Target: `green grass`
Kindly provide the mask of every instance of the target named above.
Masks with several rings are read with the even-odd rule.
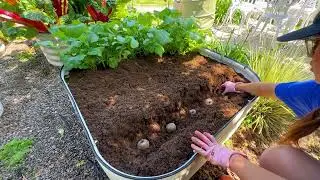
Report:
[[[28,153],[30,152],[33,145],[33,140],[29,139],[14,139],[9,142],[1,147],[0,150],[0,162],[7,168],[11,168],[16,167],[22,164],[24,161]]]
[[[231,6],[232,0],[217,0],[216,7],[215,18],[215,22],[217,25],[222,23],[226,16],[229,8]],[[242,17],[241,14],[240,10],[236,10],[236,11],[233,16],[232,21],[232,22],[236,24],[240,24],[241,18]]]
[[[232,2],[232,0],[217,0],[216,7],[215,22],[218,24],[222,23],[230,6]]]
[[[284,132],[291,123],[294,118],[294,114],[282,103],[276,100],[268,99],[264,98],[260,98],[248,115],[245,120],[244,123],[245,128],[251,129],[259,134],[261,139],[266,142],[272,140],[277,139],[282,132]]]
[[[311,74],[306,68],[303,57],[293,60],[285,56],[279,49],[273,50],[267,50],[264,49],[260,50],[252,51],[250,57],[246,63],[256,72],[261,79],[262,82],[274,82],[272,83],[286,82],[304,80],[311,78]],[[294,115],[289,108],[287,108],[284,104],[277,100],[272,99],[260,98],[253,108],[249,113],[244,123],[246,127],[254,130],[258,133],[266,140],[272,140],[278,138],[281,133],[286,130],[288,126],[294,118]]]
[[[250,58],[247,63],[259,76],[263,82],[275,82],[275,83],[301,80],[305,80],[311,78],[311,74],[306,67],[304,61],[304,57],[301,57],[293,59],[289,58],[284,55],[280,49],[270,50],[262,49],[257,50],[251,50]]]

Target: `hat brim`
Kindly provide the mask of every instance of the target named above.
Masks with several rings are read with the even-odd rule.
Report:
[[[302,40],[312,36],[316,35],[320,33],[320,23],[316,23],[318,24],[313,24],[309,26],[302,28],[296,31],[291,32],[287,34],[281,36],[277,38],[278,41],[283,42],[295,40]]]

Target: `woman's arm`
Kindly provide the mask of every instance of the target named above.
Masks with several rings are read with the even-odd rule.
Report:
[[[276,98],[275,92],[275,88],[277,84],[273,83],[236,83],[235,86],[235,90],[238,91],[246,92],[256,96],[260,96],[268,98]]]
[[[281,180],[285,179],[265,169],[253,164],[247,159],[241,155],[237,154],[235,154],[230,157],[230,164],[229,166],[231,171],[232,171],[238,175],[241,180],[253,180],[257,179],[262,180]]]
[[[256,96],[260,96],[268,98],[276,98],[275,91],[277,84],[273,83],[264,83],[260,82],[254,83],[246,83],[240,82],[236,83],[229,81],[228,81],[221,85],[224,89],[223,94],[237,92],[246,92]]]

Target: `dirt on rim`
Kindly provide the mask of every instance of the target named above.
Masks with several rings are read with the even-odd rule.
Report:
[[[190,137],[195,130],[206,131],[214,134],[229,121],[231,117],[245,105],[252,97],[248,94],[228,94],[222,97],[220,86],[226,80],[248,82],[244,78],[237,74],[233,69],[219,63],[214,62],[197,54],[190,54],[185,56],[167,57],[160,58],[152,57],[142,57],[122,63],[117,69],[76,71],[71,71],[68,83],[93,136],[97,141],[97,145],[104,158],[114,167],[129,174],[141,176],[151,176],[163,174],[176,169],[188,160],[193,154]],[[140,139],[147,139],[151,146],[145,150],[139,150],[136,145]],[[173,123],[177,126],[174,132],[168,132],[165,126],[169,123]]]

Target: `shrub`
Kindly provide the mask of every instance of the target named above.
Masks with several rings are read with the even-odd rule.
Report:
[[[270,50],[261,49],[257,50],[253,50],[250,57],[246,63],[257,73],[260,78],[262,82],[271,82],[275,83],[282,82],[288,82],[292,81],[305,80],[311,77],[311,73],[308,72],[305,65],[303,57],[293,60],[287,57],[282,53],[280,49]],[[261,97],[250,112],[244,122],[245,128],[251,128],[260,134],[262,138],[269,141],[279,137],[282,132],[287,129],[287,127],[292,119],[294,119],[294,113],[282,103],[277,100],[263,98]]]

